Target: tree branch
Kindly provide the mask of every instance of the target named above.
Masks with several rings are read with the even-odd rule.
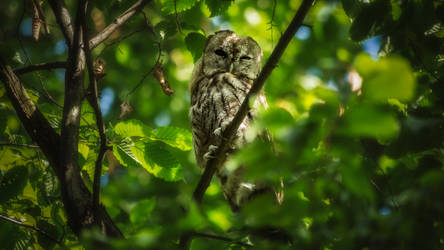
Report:
[[[215,158],[210,159],[207,163],[205,169],[193,194],[193,197],[198,204],[201,203],[206,190],[208,187],[214,174],[221,164],[223,164],[223,160],[231,140],[250,109],[249,104],[251,99],[253,100],[262,88],[273,69],[276,67],[279,60],[289,43],[301,25],[308,11],[313,4],[315,0],[304,0],[298,10],[293,19],[284,33],[281,37],[277,45],[257,78],[254,82],[249,92],[245,98],[235,117],[229,125],[223,132],[221,141],[215,154]]]
[[[6,65],[6,64],[0,55],[0,79],[4,82],[6,93],[23,125],[33,141],[37,143],[47,158],[50,163],[54,168],[55,171],[60,177],[61,171],[55,167],[59,165],[59,154],[60,150],[58,146],[60,141],[60,137],[51,126],[50,124],[30,98],[26,90],[12,70],[10,66]]]
[[[115,19],[114,20],[111,24],[106,27],[92,38],[89,42],[89,49],[91,50],[93,49],[108,38],[111,34],[115,31],[123,24],[131,18],[138,12],[142,10],[143,7],[147,4],[153,0],[139,0],[127,10]]]
[[[61,243],[60,241],[52,236],[48,233],[38,228],[31,225],[26,224],[14,219],[1,214],[0,213],[0,218],[4,220],[18,225],[24,227],[31,229],[41,234],[51,240],[59,244]]]
[[[16,75],[20,75],[35,71],[42,70],[50,70],[58,68],[66,68],[66,62],[60,61],[54,61],[56,62],[51,62],[36,64],[31,65],[15,69],[14,68],[14,72]]]
[[[105,153],[107,149],[107,138],[105,132],[105,126],[103,120],[99,99],[98,88],[97,84],[98,80],[95,74],[89,46],[84,46],[85,55],[86,59],[86,65],[88,69],[89,86],[88,87],[87,99],[94,111],[96,118],[96,122],[100,137],[100,143],[99,152],[97,158],[95,162],[95,166],[93,186],[93,212],[96,217],[99,207],[100,197],[100,181],[102,169],[102,164]],[[85,18],[83,15],[81,19],[81,24],[83,32],[83,44],[88,44],[88,32]]]
[[[74,33],[72,25],[71,17],[64,1],[62,0],[49,0],[49,3],[52,9],[55,16],[56,20],[60,27],[67,43],[68,47],[72,47],[74,37]]]
[[[227,237],[210,234],[198,232],[192,232],[194,231],[182,234],[182,236],[180,240],[179,247],[181,249],[188,249],[190,243],[192,239],[198,237],[202,238],[206,238],[224,241],[227,242],[241,246],[249,248],[253,247],[253,245],[239,241],[236,241],[231,239]]]

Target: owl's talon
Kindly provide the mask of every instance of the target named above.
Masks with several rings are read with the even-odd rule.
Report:
[[[204,154],[203,158],[208,160],[209,159],[215,158],[216,155],[215,154],[218,147],[218,146],[213,145],[209,145],[208,150],[208,152]]]
[[[213,135],[220,136],[221,136],[222,132],[222,128],[220,127],[216,129],[215,129],[213,133],[215,134]]]

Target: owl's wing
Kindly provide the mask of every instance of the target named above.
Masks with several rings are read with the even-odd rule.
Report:
[[[196,99],[196,91],[198,88],[198,84],[203,76],[203,69],[202,56],[195,64],[192,74],[190,82],[190,87],[191,105],[192,105],[195,103]]]

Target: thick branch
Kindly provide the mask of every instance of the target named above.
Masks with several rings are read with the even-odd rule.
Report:
[[[0,55],[0,79],[4,82],[6,93],[23,125],[33,141],[37,143],[45,155],[52,166],[59,166],[59,149],[58,145],[60,141],[60,137],[51,126],[50,124],[30,98],[26,90],[21,83],[18,77],[15,75],[10,66],[8,66]],[[61,172],[55,167],[55,171],[59,176]]]
[[[93,49],[108,38],[111,34],[115,31],[123,24],[131,18],[137,13],[142,10],[143,7],[150,2],[152,1],[150,0],[139,0],[127,10],[115,19],[114,20],[111,24],[106,27],[89,41],[89,49],[91,50]]]
[[[51,240],[59,244],[60,244],[60,241],[52,236],[48,233],[38,228],[31,225],[26,224],[12,218],[0,214],[0,218],[4,220],[18,225],[24,227],[31,229],[41,234]]]
[[[98,80],[96,76],[94,71],[93,64],[89,47],[85,46],[84,48],[86,60],[86,64],[88,69],[89,86],[88,87],[88,100],[90,104],[94,111],[96,118],[96,122],[100,137],[100,144],[99,153],[96,160],[95,165],[93,188],[93,211],[96,216],[99,208],[100,185],[100,181],[102,169],[102,164],[105,153],[107,149],[107,138],[105,132],[105,126],[103,120],[99,99],[98,89],[97,82]],[[83,44],[88,44],[88,32],[86,22],[84,17],[82,17],[83,40]]]
[[[35,64],[27,66],[20,68],[14,69],[14,73],[17,75],[20,75],[35,71],[42,70],[50,70],[58,68],[66,68],[66,62],[60,61],[54,61],[56,62],[51,62],[45,63]]]
[[[50,4],[54,14],[56,18],[56,20],[60,27],[67,43],[67,44],[69,48],[73,44],[74,34],[73,28],[72,25],[71,17],[67,8],[64,1],[62,0],[49,0],[49,4]]]
[[[257,78],[254,82],[251,89],[245,98],[239,110],[227,128],[223,131],[222,138],[214,158],[213,158],[207,162],[205,169],[193,194],[194,199],[200,204],[203,198],[205,192],[209,185],[214,174],[221,164],[223,164],[223,160],[231,140],[250,109],[249,105],[250,99],[254,99],[255,95],[257,95],[264,85],[266,80],[274,69],[287,46],[301,25],[308,11],[313,4],[315,0],[304,0],[298,10],[285,32],[281,37],[277,45]]]

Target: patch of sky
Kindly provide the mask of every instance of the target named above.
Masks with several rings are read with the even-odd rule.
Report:
[[[301,26],[298,30],[295,35],[295,39],[296,38],[299,40],[306,40],[310,37],[311,33],[311,29],[309,27],[305,26]]]
[[[31,36],[32,34],[32,19],[30,18],[25,18],[22,22],[20,26],[20,31],[23,36]]]
[[[54,51],[57,55],[60,55],[66,52],[67,51],[67,47],[66,43],[64,39],[62,39],[57,42],[55,46]]]
[[[155,121],[156,126],[168,126],[171,122],[171,117],[168,111],[161,111],[154,119],[154,123]]]
[[[110,111],[115,98],[115,94],[113,90],[112,89],[108,87],[108,88],[103,89],[101,93],[100,104],[103,116],[106,116],[109,112]]]
[[[374,59],[378,59],[378,54],[380,49],[381,43],[381,36],[377,36],[366,40],[362,43],[362,47],[364,51],[370,55]]]

